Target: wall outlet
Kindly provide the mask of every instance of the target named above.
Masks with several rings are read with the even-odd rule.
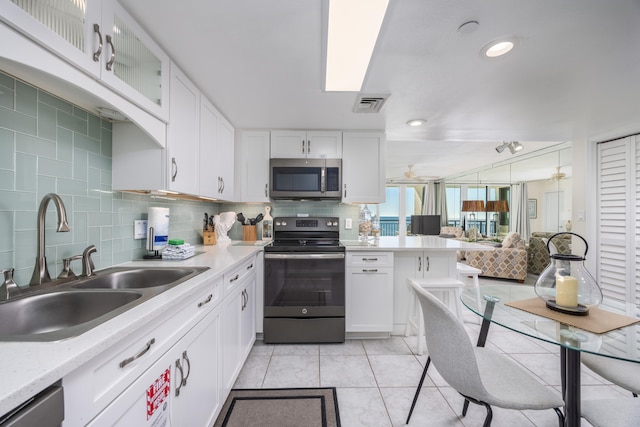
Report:
[[[352,219],[350,218],[346,218],[345,221],[345,229],[352,229]]]
[[[148,221],[146,220],[134,220],[134,239],[145,239],[147,236],[147,227]]]

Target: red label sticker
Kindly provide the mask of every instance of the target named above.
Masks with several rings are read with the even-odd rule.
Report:
[[[147,413],[147,421],[151,418],[157,409],[161,407],[163,403],[168,397],[170,393],[170,366],[149,386],[146,393]]]

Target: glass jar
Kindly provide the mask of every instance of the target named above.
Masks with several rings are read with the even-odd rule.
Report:
[[[547,242],[547,249],[550,254],[550,245],[555,237],[566,234],[576,236],[583,240],[585,247],[584,255],[554,253],[550,255],[550,263],[540,275],[534,288],[537,295],[546,302],[547,307],[553,310],[574,315],[587,315],[589,308],[600,304],[603,298],[602,291],[597,283],[587,270],[584,263],[588,248],[587,241],[576,233],[562,232],[552,235]]]
[[[366,204],[360,211],[359,220],[359,241],[367,241],[370,234],[372,230],[371,213]]]

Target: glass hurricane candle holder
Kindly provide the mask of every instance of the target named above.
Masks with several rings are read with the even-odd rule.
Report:
[[[601,289],[595,280],[585,268],[584,263],[588,248],[586,240],[576,233],[562,232],[551,236],[547,242],[547,249],[550,255],[550,263],[540,275],[535,285],[535,293],[546,302],[547,307],[553,310],[574,315],[587,315],[589,308],[601,304],[603,296]],[[581,238],[585,245],[584,255],[551,253],[550,247],[554,238],[564,234],[569,234]]]

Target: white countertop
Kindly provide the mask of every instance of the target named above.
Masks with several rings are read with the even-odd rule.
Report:
[[[100,325],[95,328],[76,337],[56,342],[0,342],[0,416],[6,413],[85,363],[101,352],[157,318],[192,295],[199,291],[200,286],[261,250],[261,245],[242,245],[234,246],[232,242],[209,246],[198,246],[196,250],[205,252],[183,261],[134,261],[118,265],[118,267],[141,266],[151,267],[184,266],[206,266],[211,268],[199,275]]]
[[[464,250],[494,250],[491,246],[473,243],[435,236],[384,236],[375,241],[371,239],[367,242],[361,242],[357,240],[342,240],[341,243],[345,246],[347,251],[435,251],[442,252]]]

